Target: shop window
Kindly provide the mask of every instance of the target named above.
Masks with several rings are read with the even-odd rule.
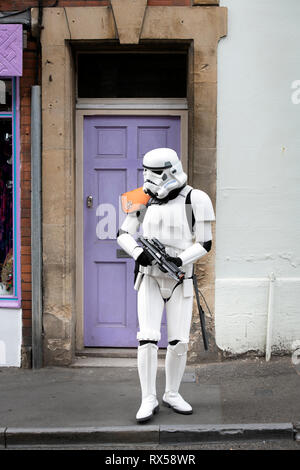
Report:
[[[187,96],[187,55],[183,53],[147,53],[143,54],[139,53],[80,53],[78,56],[78,98],[183,98]]]
[[[19,155],[18,154],[18,133],[19,119],[17,113],[17,86],[18,82],[16,78],[1,78],[0,79],[0,306],[19,306],[20,298],[20,287],[18,259],[19,255],[18,248],[18,241],[19,233],[17,216],[18,218],[19,197],[18,184],[17,180],[18,176]]]
[[[11,112],[12,108],[12,80],[10,79],[0,79],[0,112]]]

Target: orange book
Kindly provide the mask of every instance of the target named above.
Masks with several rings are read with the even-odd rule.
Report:
[[[129,213],[137,211],[142,207],[140,206],[144,205],[145,206],[148,202],[150,198],[150,196],[144,193],[143,188],[144,187],[140,187],[136,189],[122,194],[121,199],[122,208],[125,213]]]

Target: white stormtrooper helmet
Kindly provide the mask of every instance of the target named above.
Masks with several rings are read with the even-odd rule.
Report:
[[[169,193],[175,189],[182,187],[187,182],[187,175],[183,172],[182,165],[175,151],[169,148],[158,148],[150,151],[145,154],[143,159],[144,175],[144,183],[143,188],[144,192],[158,199],[162,199],[168,196]]]

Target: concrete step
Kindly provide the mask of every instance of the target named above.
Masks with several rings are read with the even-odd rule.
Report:
[[[104,357],[82,356],[77,356],[73,362],[70,367],[100,367],[119,368],[119,367],[136,368],[137,366],[137,358],[129,357]],[[164,367],[164,359],[158,359],[158,368]]]
[[[133,369],[137,368],[137,358],[111,357],[95,357],[77,356],[73,362],[70,367],[75,368],[99,368],[103,367],[114,368],[118,368],[123,367]],[[182,382],[196,382],[196,372],[194,366],[186,366],[185,372],[182,379]],[[158,358],[158,369],[164,369],[165,365],[165,360],[162,358]]]
[[[90,358],[88,357],[109,358],[137,358],[137,348],[85,348],[77,351],[76,354],[77,357],[83,357]],[[164,358],[166,354],[166,349],[159,349],[158,354],[158,358]]]

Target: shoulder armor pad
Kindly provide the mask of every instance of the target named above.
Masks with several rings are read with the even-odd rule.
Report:
[[[191,193],[191,202],[194,214],[195,214],[195,219],[199,221],[215,221],[215,216],[213,206],[210,197],[203,191],[195,189]]]
[[[187,185],[185,185],[183,189],[180,191],[180,195],[186,197],[188,194],[193,188],[191,186]]]
[[[138,211],[149,202],[150,198],[150,196],[144,193],[143,188],[144,187],[140,187],[136,189],[122,194],[121,197],[121,202],[123,211],[128,214],[129,213],[136,212]]]

